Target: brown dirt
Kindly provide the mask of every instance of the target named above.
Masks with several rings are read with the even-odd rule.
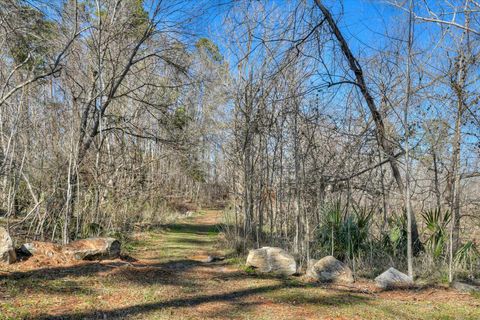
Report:
[[[250,275],[229,260],[211,263],[204,262],[208,255],[229,255],[218,247],[218,234],[214,232],[220,216],[219,212],[211,210],[176,225],[165,226],[157,230],[139,233],[136,237],[138,242],[132,254],[137,260],[119,259],[97,262],[48,261],[34,258],[7,267],[0,271],[0,319],[265,319],[427,319],[442,318],[475,319],[480,318],[480,300],[468,294],[458,292],[442,286],[392,291],[379,291],[370,280],[358,281],[352,285],[323,285],[309,283],[298,277],[284,279],[261,275]]]

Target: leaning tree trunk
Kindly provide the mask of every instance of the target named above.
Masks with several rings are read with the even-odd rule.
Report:
[[[324,6],[320,0],[315,0],[316,5],[318,6],[325,18],[325,19],[340,45],[342,51],[349,64],[350,69],[355,75],[355,84],[360,90],[366,102],[375,124],[376,128],[376,136],[379,146],[388,158],[393,176],[398,186],[399,191],[402,195],[405,194],[405,188],[394,152],[394,147],[391,141],[387,140],[385,128],[382,116],[378,110],[369,89],[366,84],[362,68],[353,54],[348,45],[331,14],[329,10]],[[412,215],[412,237],[415,253],[418,253],[421,249],[421,243],[419,239],[419,235],[416,220],[414,215]]]

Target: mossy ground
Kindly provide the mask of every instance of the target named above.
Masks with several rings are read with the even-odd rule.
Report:
[[[138,233],[132,241],[124,246],[125,252],[138,261],[117,260],[62,266],[37,267],[20,263],[3,268],[0,273],[0,319],[270,319],[274,320],[287,319],[480,319],[480,297],[468,294],[462,294],[443,287],[431,287],[420,289],[380,292],[373,290],[368,282],[361,282],[349,287],[322,285],[308,283],[297,277],[281,278],[258,275],[240,268],[241,259],[232,256],[217,246],[220,238],[218,224],[220,215],[218,211],[210,210],[182,220],[176,224],[154,227],[147,231]],[[204,262],[209,254],[226,255],[227,259],[221,262],[209,263]]]

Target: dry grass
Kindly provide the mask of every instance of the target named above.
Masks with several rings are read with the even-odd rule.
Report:
[[[361,281],[352,286],[324,286],[305,282],[300,278],[279,278],[248,274],[239,267],[237,258],[215,263],[203,262],[209,254],[229,255],[217,247],[218,239],[217,223],[219,215],[218,211],[207,211],[192,218],[184,219],[182,223],[156,227],[136,235],[134,241],[126,246],[127,252],[138,260],[134,262],[119,260],[43,267],[27,261],[4,268],[0,274],[0,310],[2,319],[276,319],[480,319],[480,299],[471,295],[459,293],[443,287],[430,287],[412,290],[380,292],[368,281]]]

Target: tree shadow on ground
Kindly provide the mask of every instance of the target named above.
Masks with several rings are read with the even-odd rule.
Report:
[[[188,286],[192,283],[182,275],[184,272],[203,264],[202,262],[189,259],[182,259],[161,263],[144,263],[140,262],[134,263],[130,263],[119,261],[91,262],[85,262],[80,264],[68,266],[48,267],[24,271],[17,271],[6,273],[0,276],[0,283],[10,281],[35,282],[40,280],[45,281],[47,280],[52,281],[66,278],[70,279],[77,278],[100,275],[117,280],[121,282],[133,282],[143,284],[164,284],[180,286]]]
[[[273,292],[280,289],[296,287],[303,288],[301,284],[293,286],[287,282],[283,282],[279,284],[263,286],[260,287],[236,290],[226,293],[206,295],[200,295],[193,297],[175,299],[118,308],[111,310],[99,310],[75,312],[58,315],[49,315],[45,314],[32,318],[33,320],[48,319],[95,319],[126,318],[144,316],[148,313],[168,308],[178,309],[186,307],[191,308],[207,303],[216,302],[227,302],[231,304],[230,308],[237,309],[240,307],[246,308],[255,306],[260,303],[257,301],[247,301],[241,300],[256,295]],[[361,296],[339,294],[334,296],[322,297],[304,302],[308,303],[330,305],[352,304],[359,303],[367,303],[370,299],[369,297]]]
[[[31,294],[33,292],[51,295],[73,296],[84,295],[95,295],[97,291],[95,289],[80,285],[77,282],[68,280],[56,281],[36,279],[36,280],[29,279],[25,281],[16,281],[9,283],[6,281],[0,281],[0,301],[3,296],[10,296],[12,291],[19,295]]]
[[[192,245],[200,247],[204,246],[211,245],[214,240],[214,239],[207,240],[195,239],[185,238],[181,238],[183,239],[177,239],[176,238],[175,243],[188,245]]]
[[[175,233],[187,233],[199,235],[217,234],[221,231],[224,226],[223,224],[203,224],[181,223],[177,223],[173,224],[167,224],[152,226],[155,229],[160,228],[158,229],[165,230]]]

